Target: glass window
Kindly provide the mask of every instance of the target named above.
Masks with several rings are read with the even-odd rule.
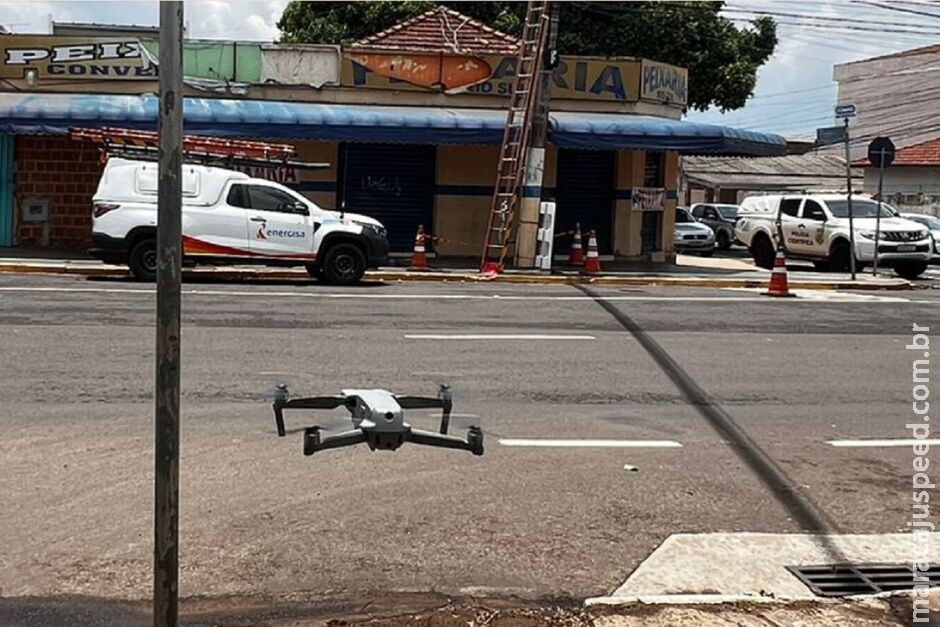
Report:
[[[802,199],[798,198],[786,198],[781,200],[780,207],[780,211],[781,213],[789,216],[796,217],[798,214]]]
[[[249,207],[245,194],[245,186],[240,184],[232,185],[227,196],[227,204],[234,207],[247,208]]]
[[[815,201],[807,199],[803,206],[803,218],[807,220],[822,221],[826,221],[826,215],[822,207]]]
[[[717,208],[722,217],[726,220],[736,220],[738,211],[738,206],[734,205],[719,205]]]
[[[250,208],[263,211],[285,212],[297,202],[295,198],[288,194],[276,189],[264,186],[253,185],[247,187]]]
[[[697,221],[683,208],[676,208],[676,223],[690,223]]]
[[[857,199],[853,198],[852,202],[853,212],[853,217],[858,218],[871,218],[875,217],[878,210],[878,205],[875,201],[864,199]],[[848,218],[848,204],[847,200],[825,200],[833,216],[840,218]],[[881,218],[891,217],[895,214],[888,205],[881,203]]]
[[[707,219],[714,220],[718,220],[718,215],[716,210],[711,207],[707,207],[703,216]]]
[[[704,209],[704,205],[699,204],[692,207],[691,213],[694,217],[698,218],[702,217]]]
[[[903,218],[911,220],[926,226],[932,230],[940,230],[940,219],[930,215],[923,214],[919,215],[913,214],[902,214]]]

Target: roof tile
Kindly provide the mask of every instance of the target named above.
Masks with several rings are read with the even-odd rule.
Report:
[[[361,48],[419,52],[449,52],[480,55],[487,54],[516,54],[518,50],[519,40],[515,37],[492,28],[455,10],[440,6],[352,44],[350,48]]]
[[[892,166],[940,166],[940,137],[902,148],[897,151]],[[854,162],[854,165],[865,166],[871,165],[867,158]]]

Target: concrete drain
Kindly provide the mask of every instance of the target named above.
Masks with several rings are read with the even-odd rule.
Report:
[[[860,564],[841,564],[798,566],[788,566],[787,569],[797,577],[818,596],[831,597],[838,597],[910,590],[916,585],[940,586],[940,566],[932,566],[926,571],[913,571],[910,565],[896,564]],[[915,580],[915,576],[927,577],[929,581]]]

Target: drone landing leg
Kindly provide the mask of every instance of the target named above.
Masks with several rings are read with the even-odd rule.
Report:
[[[438,447],[472,451],[471,452],[476,455],[483,455],[483,434],[477,429],[471,429],[468,440],[464,440],[458,437],[437,433],[415,429],[411,429],[405,436],[406,441],[412,442],[418,444]]]
[[[366,442],[366,435],[362,430],[358,429],[342,432],[325,438],[321,440],[320,435],[320,431],[318,427],[310,427],[304,430],[304,440],[303,453],[308,456],[313,454],[317,451],[355,445]]]

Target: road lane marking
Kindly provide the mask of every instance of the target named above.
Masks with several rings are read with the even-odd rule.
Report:
[[[679,448],[683,446],[680,442],[668,440],[625,440],[603,439],[522,439],[502,438],[498,440],[501,445],[509,447],[571,448]]]
[[[448,340],[544,340],[548,341],[559,340],[596,340],[595,336],[589,335],[561,335],[539,334],[407,334],[403,336],[407,339]]]
[[[530,302],[581,302],[594,300],[587,296],[536,296],[493,294],[419,294],[332,293],[328,292],[284,291],[210,290],[191,288],[183,288],[182,295],[217,297],[222,296],[315,298],[324,299],[401,300],[428,300]],[[757,295],[751,296],[694,296],[612,295],[603,297],[608,301],[621,302],[687,302],[742,303],[803,303],[812,302],[843,303],[934,304],[928,300],[912,300],[905,298],[851,294],[836,292],[822,297],[822,291],[800,291],[805,299],[775,299]],[[0,286],[0,292],[39,292],[62,293],[137,294],[151,296],[156,292],[151,288],[46,287]],[[744,288],[719,288],[729,291],[757,292]]]
[[[841,440],[831,440],[826,443],[834,447],[859,448],[902,447],[911,447],[917,444],[924,444],[932,446],[940,445],[940,439],[845,439]]]

